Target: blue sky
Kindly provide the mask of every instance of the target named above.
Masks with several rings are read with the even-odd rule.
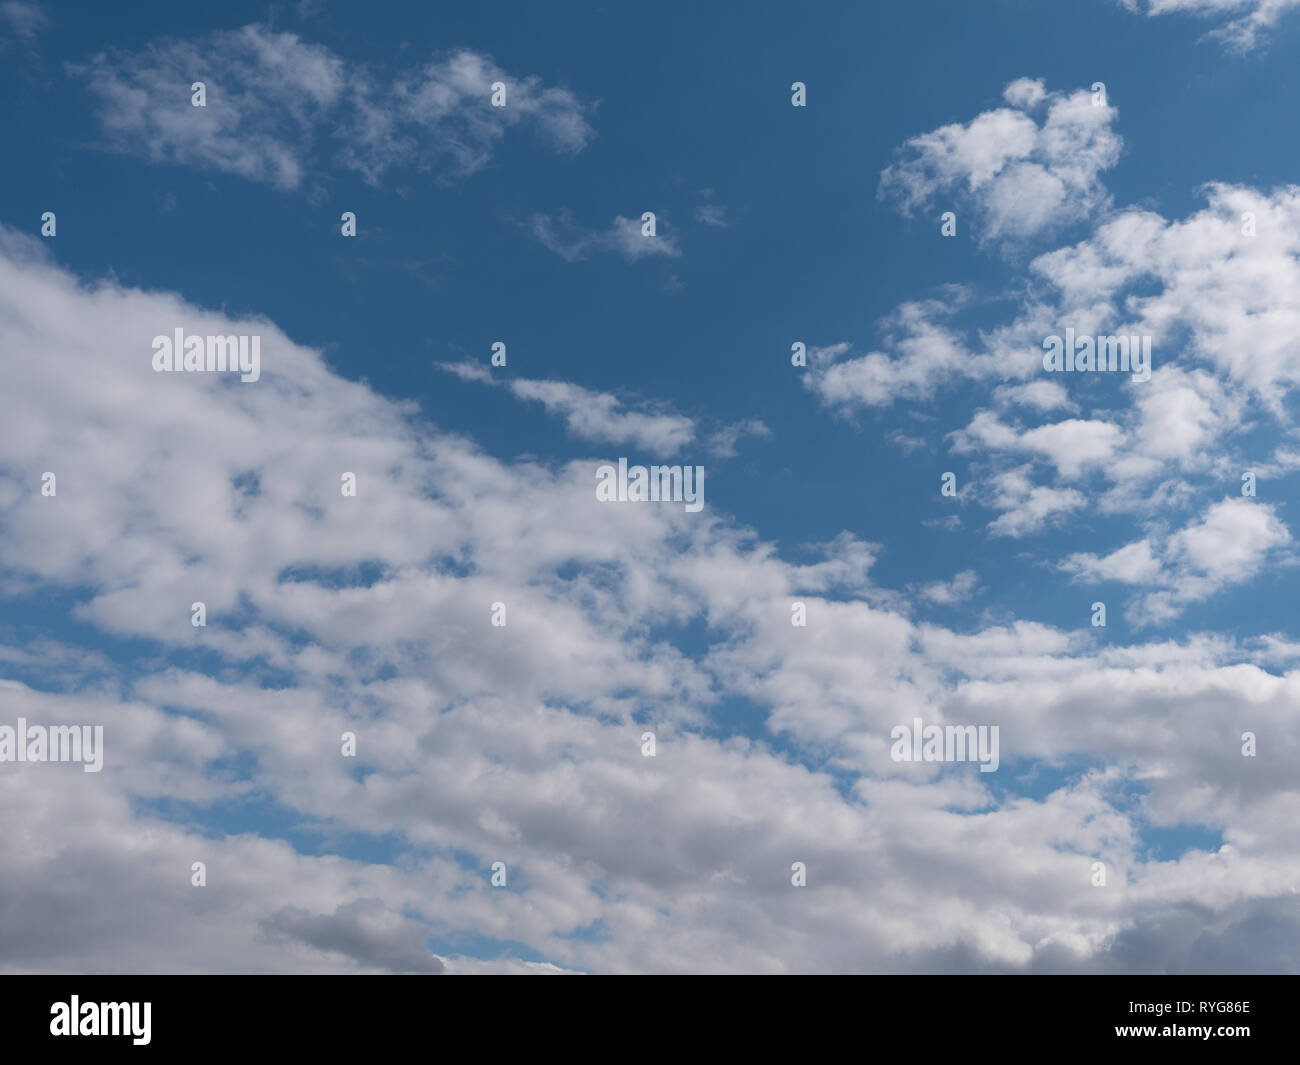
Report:
[[[10,717],[105,723],[106,771],[65,788],[67,767],[0,764],[0,781],[25,803],[0,838],[43,824],[60,848],[23,859],[0,915],[0,965],[28,969],[762,971],[1144,971],[1295,966],[1278,944],[1298,944],[1294,616],[1299,209],[1292,138],[1300,5],[922,0],[900,5],[755,5],[724,13],[671,4],[364,11],[329,3],[176,10],[173,5],[0,4],[1,137],[16,150],[0,182],[0,345],[11,382],[0,461],[0,692]],[[51,953],[6,925],[69,868],[107,885],[82,909],[129,931],[142,896],[161,913],[159,929],[69,938]],[[262,335],[263,380],[247,384],[149,372],[152,337],[186,331]],[[592,500],[596,466],[619,459],[704,466],[706,511]],[[914,719],[1001,727],[999,771],[892,761],[889,730]],[[1044,373],[1041,341],[1064,330],[1153,336],[1153,378]],[[918,922],[900,901],[917,896],[944,920]],[[487,882],[493,860],[514,870],[506,893]],[[357,764],[337,754],[343,729],[360,737]],[[340,472],[360,471],[357,498],[338,497]],[[207,861],[213,886],[190,887],[191,861]],[[661,751],[642,759],[639,732],[654,727]],[[505,630],[486,623],[495,601],[512,610]],[[504,110],[486,102],[498,77],[509,87]],[[808,605],[807,630],[789,625],[791,603]],[[809,887],[790,885],[791,862],[808,864]],[[208,626],[190,625],[191,600],[207,603]],[[39,494],[44,471],[59,473],[56,499]]]

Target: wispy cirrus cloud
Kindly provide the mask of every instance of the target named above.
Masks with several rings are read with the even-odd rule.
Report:
[[[228,173],[291,190],[332,163],[358,172],[373,185],[394,168],[413,167],[449,181],[466,177],[487,166],[497,142],[513,127],[530,127],[551,151],[579,153],[595,134],[587,118],[592,109],[567,89],[544,85],[536,76],[513,77],[486,57],[466,49],[389,77],[339,58],[329,48],[254,23],[237,30],[215,32],[194,40],[161,38],[135,53],[112,48],[70,68],[94,97],[104,145],[111,150],[168,163]],[[206,107],[192,107],[190,85],[201,80],[206,87]],[[506,84],[506,107],[492,106],[492,85]]]
[[[713,203],[705,203],[697,206],[695,210],[695,216],[696,220],[706,225],[717,228],[726,228],[731,224],[728,211],[725,205]]]
[[[1237,51],[1248,51],[1260,45],[1266,36],[1287,14],[1300,7],[1300,0],[1117,0],[1126,10],[1152,17],[1174,14],[1192,15],[1206,20],[1215,19],[1222,23],[1210,31],[1210,35],[1223,41],[1230,48]]]
[[[646,404],[631,407],[610,393],[597,392],[570,382],[512,377],[496,378],[481,363],[467,362],[439,363],[438,367],[465,380],[503,386],[519,399],[541,403],[548,412],[563,419],[569,431],[577,438],[601,443],[630,444],[675,453],[696,438],[696,426],[691,418]]]
[[[0,27],[25,43],[31,43],[52,24],[52,19],[43,5],[25,0],[5,0],[0,6]]]
[[[682,255],[675,233],[669,228],[660,233],[665,224],[661,215],[656,216],[656,231],[653,236],[643,232],[645,224],[641,219],[617,216],[606,230],[587,229],[575,223],[571,211],[562,210],[554,214],[536,213],[528,222],[529,231],[544,246],[568,262],[581,261],[597,253],[608,252],[617,254],[631,263],[642,258],[660,256],[674,258]]]
[[[666,403],[621,399],[610,393],[589,389],[571,382],[502,376],[497,378],[485,365],[467,360],[454,363],[437,363],[437,367],[462,379],[505,388],[518,399],[541,403],[547,412],[562,419],[572,437],[597,443],[633,445],[672,455],[698,440],[716,458],[734,457],[738,441],[745,436],[770,437],[771,432],[760,419],[746,419],[733,423],[703,427],[694,419],[674,411]]]

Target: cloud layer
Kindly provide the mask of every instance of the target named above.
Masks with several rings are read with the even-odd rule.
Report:
[[[234,321],[169,294],[74,278],[24,237],[0,238],[0,352],[42,352],[9,367],[0,401],[0,572],[10,593],[61,604],[84,641],[54,641],[41,658],[6,655],[5,716],[105,724],[106,768],[93,776],[54,766],[0,765],[0,956],[10,971],[469,971],[485,967],[617,971],[1168,971],[1261,964],[1292,969],[1300,941],[1296,702],[1300,677],[1285,649],[1208,636],[1122,647],[1022,619],[957,631],[925,621],[903,595],[872,580],[878,548],[846,533],[793,561],[715,508],[600,505],[593,493],[597,454],[570,463],[502,462],[330,369],[266,319]],[[889,758],[889,729],[911,717],[1002,726],[1002,779]],[[151,371],[150,339],[179,325],[189,332],[262,336],[262,380]],[[1235,509],[1175,534],[1161,558],[1215,575],[1214,544]],[[1162,861],[1150,855],[1148,832],[1190,823],[1221,836],[1224,844]],[[965,572],[922,596],[937,603],[972,594],[976,581]],[[1260,757],[1242,758],[1240,733],[1260,735]],[[488,886],[494,861],[507,863],[508,887]],[[208,887],[190,886],[192,862],[207,863]],[[791,888],[793,862],[807,865],[809,888]],[[208,627],[190,626],[193,601],[206,602]],[[1091,885],[1092,862],[1108,864],[1108,887]],[[357,759],[340,756],[345,731],[357,734]],[[808,626],[791,627],[791,603],[807,606]],[[58,473],[57,496],[39,493],[45,471]],[[339,493],[343,472],[357,475],[356,498]],[[1049,787],[1034,778],[1051,766],[1068,769]],[[507,604],[508,626],[490,624],[493,603]],[[644,730],[657,734],[657,756],[642,757]]]

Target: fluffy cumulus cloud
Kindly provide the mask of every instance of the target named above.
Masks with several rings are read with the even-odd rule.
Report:
[[[942,386],[950,386],[964,378],[983,376],[993,371],[989,357],[976,354],[966,347],[960,334],[948,325],[946,319],[967,300],[965,291],[953,286],[939,299],[907,303],[899,307],[884,325],[887,349],[857,356],[847,341],[808,350],[808,369],[802,383],[826,406],[843,414],[860,407],[874,408],[887,407],[901,400],[930,400]]]
[[[803,385],[832,414],[874,418],[891,405],[915,413],[920,436],[907,450],[944,450],[961,483],[957,513],[931,525],[982,533],[1023,543],[1022,559],[1044,559],[1104,600],[1115,589],[1134,633],[1166,626],[1193,607],[1294,569],[1294,540],[1286,501],[1256,499],[1255,478],[1282,477],[1297,469],[1295,408],[1300,304],[1300,189],[1211,184],[1201,190],[1204,204],[1181,218],[1167,218],[1146,207],[1116,207],[1099,177],[1118,157],[1117,115],[1084,93],[1054,94],[1040,81],[1020,79],[1004,90],[1009,106],[910,140],[882,176],[881,191],[908,210],[964,209],[976,237],[1011,254],[1012,283],[994,294],[951,285],[935,299],[909,301],[881,323],[878,349],[860,356],[848,340],[811,348]],[[922,626],[911,645],[928,666],[959,661],[962,681],[915,704],[918,715],[942,704],[946,713],[1048,702],[1089,717],[1117,696],[1134,721],[1107,720],[1116,737],[1144,731],[1178,696],[1158,689],[1186,664],[1206,678],[1244,648],[1215,635],[1103,651],[1084,637],[1031,624],[965,635]],[[1273,903],[1252,903],[1232,918],[1201,923],[1180,905],[1158,915],[1137,901],[1138,891],[1126,901],[1144,916],[1113,935],[1103,950],[1080,929],[1053,932],[1022,963],[1115,969],[1140,960],[1155,968],[1195,970],[1191,955],[1205,957],[1205,969],[1295,968],[1242,929]],[[1124,373],[1048,373],[1044,351],[1068,330],[1078,335],[1150,337],[1150,378]],[[1168,758],[1131,758],[1112,747],[1113,762],[1072,738],[1046,759],[1090,749],[1098,798],[1136,771],[1148,782],[1215,770],[1177,765],[1186,736],[1170,721]],[[820,727],[812,726],[805,692],[792,694],[772,721],[844,748],[859,742],[847,721],[870,708],[869,697],[839,708],[822,694]],[[916,588],[917,600],[943,607],[976,595],[985,577],[972,570]],[[1224,705],[1225,716],[1240,720],[1240,697],[1259,707],[1271,682],[1246,666]],[[917,688],[890,688],[886,678],[861,676],[858,684],[903,706],[926,685],[913,673]],[[1236,831],[1223,829],[1222,844],[1201,874],[1220,885],[1245,883],[1213,866],[1236,846]],[[1147,799],[1189,825],[1196,801],[1188,794]],[[1275,664],[1295,662],[1294,645],[1271,636],[1253,650]],[[1074,726],[1028,711],[1056,745]],[[1074,124],[1058,143],[1043,143],[1056,109]],[[1269,820],[1294,803],[1293,786],[1279,783]],[[1063,166],[1058,185],[1016,169],[1026,159],[1049,176]],[[1094,681],[1062,678],[1085,662],[1098,671]],[[977,662],[963,647],[992,655],[1000,663]],[[1218,949],[1241,934],[1231,960]],[[1021,205],[1021,214],[1006,216],[1002,205]],[[1246,731],[1223,720],[1224,735]],[[1064,244],[1063,224],[1078,224]],[[1103,798],[1107,818],[1118,808]]]
[[[850,340],[810,344],[803,385],[827,412],[853,420],[895,408],[915,414],[915,428],[889,436],[907,451],[942,451],[963,465],[960,522],[967,529],[985,513],[984,530],[994,537],[1028,538],[1097,517],[1127,520],[1131,532],[1075,552],[1063,569],[1081,578],[1148,584],[1131,601],[1132,618],[1158,624],[1225,589],[1257,578],[1265,566],[1289,565],[1291,537],[1285,508],[1223,499],[1257,478],[1284,476],[1297,468],[1293,395],[1300,370],[1300,190],[1212,183],[1199,190],[1204,205],[1174,219],[1146,207],[1116,206],[1099,177],[1119,156],[1118,114],[1087,91],[1055,93],[1041,80],[1018,79],[1003,90],[1008,106],[909,140],[882,175],[881,190],[908,210],[964,200],[975,235],[1013,249],[1011,283],[992,293],[970,284],[948,284],[929,299],[910,299],[881,321],[875,348],[864,353]],[[1150,356],[1144,372],[1053,372],[1044,358],[1066,336],[1088,337],[1100,352],[1105,338],[1121,337]],[[1189,547],[1221,533],[1235,544],[1228,565],[1203,567],[1210,557]],[[1025,164],[1054,176],[1062,195],[1036,200],[1033,182],[1020,184]],[[1003,216],[999,204],[1021,205],[1019,216]],[[1062,222],[1079,224],[1063,243]]]
[[[1204,515],[1164,539],[1157,549],[1149,537],[1127,544],[1103,556],[1087,553],[1072,554],[1061,567],[1087,580],[1117,581],[1147,589],[1133,605],[1133,616],[1140,621],[1164,621],[1176,616],[1187,603],[1204,600],[1226,585],[1253,579],[1267,560],[1282,566],[1288,561],[1279,554],[1293,539],[1272,505],[1231,498],[1210,506]]]
[[[880,196],[896,201],[904,212],[953,210],[982,242],[1016,242],[1084,220],[1106,206],[1110,199],[1099,176],[1118,162],[1122,141],[1112,128],[1117,113],[1101,92],[1048,93],[1043,82],[1020,78],[1006,87],[1003,98],[1009,106],[986,111],[966,124],[953,123],[909,139],[880,177]]]
[[[1300,195],[1294,187],[1267,192],[1217,185],[1206,190],[1209,206],[1173,222],[1141,209],[1123,210],[1101,222],[1091,237],[1037,257],[1028,265],[1034,292],[1013,319],[971,337],[972,363],[993,387],[986,407],[975,409],[966,426],[950,435],[954,452],[998,463],[1023,463],[1026,456],[1058,480],[1048,487],[1092,488],[1101,511],[1151,514],[1154,508],[1207,506],[1230,484],[1240,488],[1241,471],[1280,473],[1294,467],[1290,438],[1295,428],[1287,399],[1300,377],[1299,245]],[[1152,367],[1149,381],[1129,374],[1044,373],[1044,343],[1068,329],[1092,336],[1126,335],[1150,338]]]
[[[592,491],[601,451],[571,462],[502,461],[331,369],[267,318],[233,320],[170,294],[74,277],[25,237],[0,237],[0,524],[0,575],[8,592],[68,615],[62,636],[0,653],[0,700],[7,719],[104,724],[105,768],[0,764],[0,967],[13,970],[461,972],[484,971],[1187,971],[1252,964],[1294,969],[1300,945],[1300,796],[1293,769],[1300,752],[1300,662],[1284,640],[1258,645],[1204,635],[1128,646],[1026,620],[996,619],[958,631],[926,620],[922,607],[977,597],[982,577],[966,569],[909,596],[874,579],[880,549],[847,532],[799,553],[766,541],[716,508],[603,506]],[[1285,541],[1275,515],[1234,503],[1212,510],[1146,551],[1077,561],[1121,580],[1222,581]],[[1099,416],[1053,434],[1001,419],[987,429],[1014,465],[992,474],[1025,511],[1048,515],[1085,491]],[[892,760],[890,730],[911,720],[1001,725],[1000,772]],[[151,338],[180,326],[188,333],[261,336],[262,379],[151,370]],[[1222,841],[1163,861],[1149,853],[1148,832],[1190,823]],[[1011,411],[1060,411],[1059,395],[1016,393]],[[1035,788],[1033,766],[1071,767],[1052,787]],[[1255,759],[1240,757],[1244,729],[1270,737]],[[569,417],[563,388],[527,395]],[[1062,485],[1039,486],[1029,476],[1046,462]],[[790,888],[792,862],[806,863],[809,888]],[[1108,864],[1109,887],[1092,887],[1092,862]],[[190,887],[193,862],[206,863],[207,888]],[[505,889],[488,886],[495,861],[509,870]],[[206,603],[207,627],[190,625],[193,602]],[[656,732],[657,756],[642,757],[643,731]],[[356,758],[340,756],[343,733],[356,734]],[[791,602],[805,605],[807,626],[791,626]],[[356,497],[339,492],[342,473],[356,474]],[[43,473],[57,474],[57,494],[41,494]],[[504,628],[491,623],[494,602],[509,611]]]
[[[105,147],[151,160],[219,171],[293,190],[328,161],[353,170],[375,185],[394,167],[414,167],[446,180],[465,177],[487,165],[499,140],[513,127],[528,127],[556,153],[579,153],[595,135],[588,119],[591,108],[569,90],[544,84],[535,76],[512,76],[478,53],[462,50],[412,70],[386,76],[345,61],[326,47],[255,23],[237,30],[214,32],[199,40],[161,39],[133,52],[110,49],[69,68],[92,96]],[[191,84],[204,82],[205,106],[193,106]],[[505,84],[505,106],[492,106],[493,85]]]

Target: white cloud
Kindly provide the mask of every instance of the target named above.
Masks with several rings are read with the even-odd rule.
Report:
[[[977,449],[1033,453],[1051,463],[1061,477],[1070,480],[1079,478],[1091,467],[1105,467],[1124,453],[1125,438],[1121,429],[1110,423],[1098,420],[1068,419],[1022,431],[1001,422],[991,411],[979,411],[966,428],[953,434],[954,450],[961,453]]]
[[[1223,39],[1233,50],[1246,51],[1258,46],[1267,31],[1273,29],[1285,14],[1300,6],[1300,0],[1119,0],[1122,6],[1131,11],[1153,17],[1169,14],[1186,14],[1204,18],[1227,18],[1226,22],[1214,29],[1211,35]]]
[[[1276,517],[1271,505],[1240,498],[1226,500],[1211,507],[1202,521],[1181,531],[1172,538],[1170,554],[1187,568],[1214,580],[1252,575],[1268,550],[1288,542],[1291,538],[1285,527]]]
[[[1073,554],[1062,563],[1062,568],[1088,580],[1118,581],[1125,583],[1141,584],[1150,582],[1158,577],[1161,571],[1160,562],[1153,556],[1151,544],[1146,538],[1120,548],[1103,557],[1084,553]]]
[[[980,242],[1021,241],[1083,220],[1109,207],[1110,198],[1098,176],[1118,161],[1122,141],[1110,128],[1116,113],[1108,104],[1096,106],[1090,91],[1046,94],[1041,82],[1023,78],[1009,84],[1003,94],[1012,107],[983,112],[966,125],[951,124],[910,139],[898,153],[898,160],[881,172],[880,196],[896,199],[909,215],[921,208],[973,212],[972,232]],[[1026,112],[1039,106],[1049,100],[1041,125]]]
[[[1245,386],[1276,410],[1282,390],[1300,380],[1300,188],[1286,187],[1267,194],[1240,187],[1217,184],[1207,187],[1209,206],[1183,220],[1169,221],[1147,211],[1126,210],[1104,224],[1087,240],[1039,257],[1032,265],[1033,272],[1061,293],[1063,321],[1069,321],[1072,306],[1101,303],[1111,308],[1113,326],[1099,331],[1153,335],[1153,361],[1158,366],[1196,362],[1217,370],[1226,385]],[[1255,236],[1246,236],[1247,215],[1253,216]],[[1147,289],[1141,296],[1131,291],[1141,282]]]
[[[1056,410],[1078,411],[1078,404],[1070,400],[1066,389],[1058,382],[1046,380],[1036,380],[1017,386],[1002,386],[995,390],[994,396],[999,404],[1025,406],[1044,413]]]
[[[993,505],[1002,513],[987,527],[992,534],[1019,538],[1040,531],[1050,523],[1080,509],[1086,503],[1086,495],[1074,488],[1057,488],[1033,484],[1029,476],[1029,468],[1022,466],[997,475],[992,479]]]
[[[860,406],[881,408],[902,400],[928,400],[940,386],[965,377],[979,377],[994,371],[990,358],[970,353],[957,332],[936,320],[950,315],[965,299],[964,289],[952,289],[946,301],[936,300],[904,303],[885,322],[885,351],[874,351],[862,356],[851,356],[851,345],[846,342],[808,349],[808,366],[802,382],[827,407],[844,414]]]
[[[678,452],[691,443],[703,439],[708,452],[716,458],[730,458],[736,455],[739,440],[747,436],[771,438],[771,431],[762,420],[753,418],[701,427],[696,420],[674,411],[663,402],[623,401],[612,394],[593,390],[569,382],[502,376],[497,378],[484,364],[467,361],[434,364],[440,369],[468,381],[504,387],[521,400],[540,402],[549,413],[563,418],[571,435],[580,439],[607,444],[630,444],[667,454]]]
[[[771,429],[760,419],[753,418],[722,425],[711,434],[709,441],[710,450],[719,458],[729,458],[738,454],[737,445],[740,439],[747,436],[752,436],[762,439],[770,439],[773,435]]]
[[[1018,537],[1043,530],[1052,518],[1088,503],[1100,514],[1153,517],[1196,508],[1247,469],[1262,477],[1283,477],[1300,463],[1286,439],[1296,432],[1288,396],[1300,381],[1300,191],[1287,187],[1270,193],[1218,184],[1207,186],[1208,206],[1174,222],[1139,208],[1109,213],[1085,239],[1032,259],[1010,316],[972,332],[956,327],[954,311],[974,307],[974,293],[962,289],[954,299],[904,303],[888,322],[882,351],[856,357],[849,342],[811,351],[804,385],[837,414],[940,393],[974,395],[976,406],[965,428],[947,434],[955,454],[973,456],[971,499],[1003,512],[989,529]],[[1146,382],[1121,374],[1044,374],[1042,341],[1069,328],[1079,334],[1151,337],[1152,374]],[[1031,466],[1008,470],[1006,462],[1023,463],[1026,454],[1046,463],[1057,484]],[[1280,430],[1285,438],[1260,455],[1259,430]],[[979,386],[991,380],[988,408],[979,404]],[[1033,96],[1028,84],[1010,90],[1016,100]]]
[[[1162,463],[1175,462],[1189,468],[1206,467],[1212,460],[1211,452],[1222,442],[1222,437],[1240,427],[1244,411],[1243,397],[1210,374],[1200,370],[1186,371],[1170,366],[1151,378],[1150,385],[1135,393],[1134,402],[1138,416],[1137,438],[1141,454]]]
[[[1127,971],[1250,958],[1260,939],[1273,943],[1265,965],[1286,967],[1300,943],[1296,905],[1300,673],[1271,674],[1226,638],[1113,647],[1027,620],[960,633],[914,622],[872,578],[877,548],[845,533],[797,564],[719,512],[598,504],[591,463],[500,462],[328,367],[266,319],[234,322],[168,294],[83,282],[52,265],[37,243],[0,230],[0,360],[22,358],[0,395],[0,574],[8,587],[72,609],[91,636],[126,648],[106,681],[85,656],[86,689],[44,691],[10,680],[0,693],[7,716],[106,723],[106,769],[95,775],[27,765],[0,774],[0,956],[7,971],[471,971],[484,962],[429,952],[424,940],[461,934],[525,946],[563,969],[590,971]],[[935,721],[1000,724],[1004,768],[1028,761],[1092,765],[1040,799],[996,796],[980,776],[891,761],[888,730],[916,713]],[[150,338],[181,324],[189,333],[261,333],[264,371],[258,383],[150,371]],[[262,797],[322,846],[323,857],[250,831],[206,835],[162,814],[177,802],[199,822],[213,806]],[[1142,855],[1141,827],[1189,823],[1221,830],[1229,846],[1158,863]],[[1217,513],[1176,540],[1176,558],[1203,567],[1223,536],[1277,537]],[[754,738],[705,729],[721,699],[746,708]],[[400,862],[338,856],[356,838],[394,842]],[[706,636],[691,655],[662,634],[699,623]],[[1240,727],[1271,737],[1257,761],[1239,756]],[[512,891],[493,892],[485,875],[492,860],[509,862]],[[1086,871],[1098,857],[1111,867],[1113,890],[1093,890]],[[807,862],[812,890],[789,888],[790,862]],[[187,886],[192,861],[207,861],[209,893]],[[343,730],[358,734],[357,762],[338,756]],[[58,497],[39,495],[40,471],[58,471]],[[639,754],[647,721],[660,740],[656,759]],[[189,604],[207,602],[208,628],[190,627]],[[342,470],[358,473],[358,497],[340,497]],[[809,607],[806,629],[789,624],[796,594]],[[490,626],[490,604],[508,602],[509,627]],[[1155,940],[1140,957],[1131,950],[1135,929]],[[1188,944],[1187,912],[1210,937]],[[1135,779],[1148,790],[1140,810],[1129,801]],[[28,659],[6,656],[0,669],[21,672]]]
[[[0,4],[0,19],[17,38],[30,45],[38,36],[49,28],[52,20],[43,5],[22,0],[7,0]]]
[[[675,235],[669,228],[666,232],[662,214],[656,217],[656,233],[652,236],[643,235],[643,224],[640,219],[617,216],[606,231],[587,230],[574,223],[570,212],[562,211],[554,216],[541,213],[533,215],[529,223],[530,231],[543,245],[569,262],[580,261],[597,252],[614,252],[630,262],[649,256],[677,257],[681,255]]]
[[[528,122],[556,152],[580,153],[594,135],[580,101],[568,90],[544,86],[538,77],[512,78],[485,57],[463,49],[443,61],[429,64],[418,73],[401,78],[393,89],[403,116],[426,134],[433,149],[453,157],[457,171],[470,174],[487,163],[494,143],[508,127]],[[492,85],[498,81],[507,87],[506,106],[491,106]]]
[[[1008,84],[1005,88],[1003,94],[1004,99],[1015,108],[1025,111],[1032,110],[1047,98],[1047,93],[1043,79],[1032,79],[1025,76]]]
[[[1276,514],[1272,505],[1243,498],[1231,498],[1211,505],[1199,520],[1192,522],[1157,545],[1148,537],[1127,545],[1103,557],[1086,553],[1073,554],[1061,566],[1082,579],[1118,581],[1143,586],[1146,590],[1134,602],[1130,615],[1140,624],[1165,622],[1177,616],[1188,604],[1205,600],[1228,585],[1241,584],[1256,577],[1268,559],[1277,564],[1279,550],[1293,542],[1289,531]]]
[[[1070,479],[1079,478],[1087,467],[1104,465],[1113,459],[1123,447],[1124,435],[1119,428],[1105,421],[1070,419],[1061,422],[1039,426],[1021,433],[1018,443],[1020,448],[1038,453],[1052,463],[1063,478]]]
[[[322,168],[319,146],[324,141],[336,160],[374,184],[393,166],[414,166],[450,179],[467,176],[487,164],[496,143],[512,125],[530,125],[555,152],[580,152],[594,134],[586,118],[589,108],[567,90],[545,86],[535,77],[513,78],[482,55],[463,50],[387,82],[346,62],[323,46],[254,23],[239,30],[217,32],[197,40],[161,39],[132,54],[110,49],[69,70],[84,79],[93,97],[107,148],[163,162],[221,171],[291,190],[300,186],[306,175]],[[489,96],[495,80],[507,84],[507,107],[493,107]],[[192,107],[190,85],[197,80],[206,83],[206,107]]]
[[[724,205],[708,203],[698,205],[695,212],[695,219],[704,224],[714,227],[726,227],[730,225],[727,210]]]
[[[613,443],[632,443],[643,447],[675,452],[694,439],[694,425],[690,419],[679,415],[628,411],[611,395],[592,391],[567,382],[520,379],[511,380],[510,389],[519,398],[540,401],[550,413],[562,415],[573,434],[584,439]]]
[[[975,570],[966,570],[957,574],[949,581],[930,582],[920,589],[921,596],[930,602],[940,605],[954,605],[970,598],[977,589],[978,578]]]
[[[569,382],[511,377],[496,379],[486,367],[472,361],[453,364],[436,364],[442,369],[466,380],[502,385],[519,399],[540,402],[549,413],[563,418],[570,433],[577,438],[601,443],[630,444],[667,453],[676,453],[696,439],[696,426],[691,418],[645,403],[639,409],[631,409],[612,394],[594,391]]]

